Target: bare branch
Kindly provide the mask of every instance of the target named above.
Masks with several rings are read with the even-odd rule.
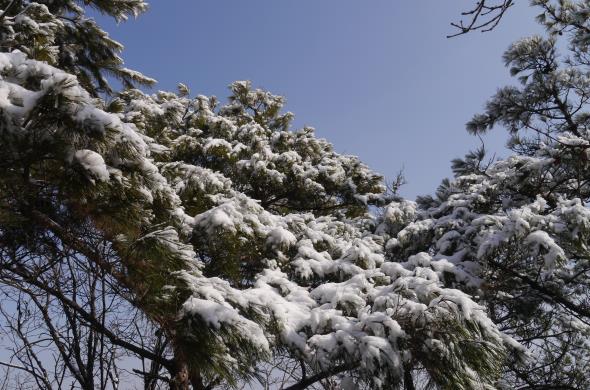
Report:
[[[487,32],[493,30],[499,23],[508,9],[514,5],[514,0],[496,0],[492,1],[488,0],[478,0],[474,8],[468,11],[462,12],[461,16],[466,18],[466,21],[462,20],[450,24],[459,31],[453,34],[447,35],[447,39],[468,33],[472,31],[476,31]]]

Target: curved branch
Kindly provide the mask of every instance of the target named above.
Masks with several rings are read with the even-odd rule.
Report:
[[[320,373],[308,377],[293,385],[284,389],[285,390],[304,390],[309,386],[319,381],[335,375],[345,371],[351,370],[359,366],[357,362],[353,364],[349,363],[341,365]]]

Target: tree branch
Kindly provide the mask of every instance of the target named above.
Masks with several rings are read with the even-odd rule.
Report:
[[[340,373],[345,371],[354,369],[354,368],[358,367],[358,363],[348,363],[330,369],[326,371],[319,373],[302,380],[298,383],[284,389],[285,390],[304,390],[309,386],[319,381]]]
[[[590,320],[590,311],[589,309],[576,304],[566,299],[548,288],[543,286],[534,280],[494,260],[490,259],[487,262],[497,268],[509,274],[510,275],[519,279],[546,297],[550,300],[587,319]]]
[[[68,298],[61,292],[34,278],[28,271],[13,267],[10,271],[23,278],[28,283],[39,288],[58,299],[62,303],[76,312],[93,328],[97,331],[103,334],[114,344],[124,348],[140,356],[157,362],[168,369],[173,366],[173,362],[165,358],[131,343],[121,339],[110,330],[102,325],[100,321],[92,316],[76,303]]]

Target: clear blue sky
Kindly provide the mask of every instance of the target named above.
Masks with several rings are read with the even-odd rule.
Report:
[[[153,0],[149,11],[137,19],[118,25],[100,20],[113,37],[124,44],[126,65],[158,80],[157,89],[174,89],[178,81],[187,84],[194,93],[227,97],[227,84],[235,80],[252,80],[254,85],[287,97],[287,110],[296,113],[296,127],[304,124],[315,127],[318,135],[331,141],[339,152],[357,155],[373,169],[391,179],[403,166],[409,183],[402,190],[403,195],[412,198],[419,194],[432,193],[442,178],[450,176],[450,160],[463,154],[480,143],[464,131],[464,124],[501,85],[513,83],[502,63],[501,54],[517,38],[542,31],[532,20],[535,14],[525,1],[518,2],[495,31],[447,39],[445,35],[453,31],[449,23],[457,20],[460,12],[475,2],[446,0],[168,0]],[[501,152],[507,134],[499,129],[485,140],[489,148]]]

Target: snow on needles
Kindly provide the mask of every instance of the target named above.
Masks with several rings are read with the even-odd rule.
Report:
[[[445,287],[443,273],[464,270],[456,261],[425,255],[396,257],[393,252],[423,241],[412,238],[433,229],[437,222],[423,219],[414,202],[389,202],[382,179],[354,157],[337,154],[328,142],[316,137],[312,129],[290,130],[291,113],[281,114],[283,99],[244,83],[233,84],[229,104],[218,108],[216,99],[200,96],[192,101],[185,93],[158,92],[152,96],[131,88],[118,94],[119,109],[107,113],[99,99],[91,98],[73,76],[16,52],[0,54],[0,97],[4,126],[0,132],[6,149],[16,148],[21,139],[44,139],[42,158],[51,159],[60,167],[52,179],[63,194],[86,207],[89,218],[108,229],[130,279],[138,285],[145,285],[145,272],[150,275],[150,305],[169,310],[187,347],[196,352],[207,343],[217,343],[216,354],[208,357],[208,363],[227,372],[242,372],[280,348],[318,369],[329,370],[346,363],[376,388],[387,388],[401,380],[404,365],[435,355],[442,361],[455,362],[452,369],[471,379],[473,368],[461,349],[484,343],[490,347],[481,351],[486,367],[494,367],[506,350],[506,341],[481,308],[467,294]],[[56,120],[51,127],[30,125],[26,115],[42,105],[51,106]],[[382,219],[369,214],[369,206],[388,205]],[[440,247],[446,251],[458,237],[448,234]],[[83,190],[74,191],[66,184],[77,178]],[[24,89],[32,78],[40,80],[35,90]],[[209,334],[205,344],[193,342]]]

